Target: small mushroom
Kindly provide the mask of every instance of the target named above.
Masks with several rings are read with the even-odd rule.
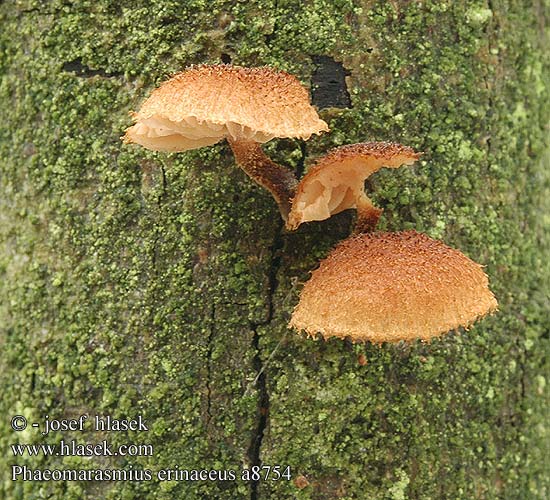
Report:
[[[383,167],[396,168],[413,163],[421,156],[409,147],[397,143],[379,142],[369,142],[342,146],[334,149],[318,160],[299,183],[287,222],[287,229],[294,230],[303,222],[326,219],[348,208],[357,208],[356,232],[364,232],[374,229],[383,210],[375,207],[365,193],[364,182],[371,174]]]
[[[259,144],[275,138],[300,138],[306,140],[313,134],[328,131],[328,127],[310,104],[308,92],[294,76],[267,67],[251,68],[227,65],[201,65],[189,68],[167,80],[156,89],[133,116],[136,123],[127,129],[123,140],[127,143],[137,143],[149,149],[160,151],[181,151],[213,145],[226,137],[234,153],[237,162],[249,176],[272,193],[279,206],[282,216],[286,220],[297,183],[295,176],[290,170],[275,163],[266,156]]]
[[[363,233],[344,240],[320,264],[302,290],[300,300],[292,315],[290,326],[313,335],[319,332],[325,337],[350,337],[353,341],[390,342],[419,339],[426,340],[462,326],[467,327],[479,318],[497,309],[498,303],[488,287],[488,279],[481,266],[458,251],[421,233],[407,231],[396,233]]]

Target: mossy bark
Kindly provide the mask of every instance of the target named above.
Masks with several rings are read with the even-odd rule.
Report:
[[[2,498],[213,499],[260,498],[347,499],[544,498],[550,497],[549,294],[550,273],[548,116],[549,110],[548,1],[537,1],[253,1],[5,0],[0,3],[0,382]],[[368,185],[373,202],[385,209],[380,225],[387,230],[414,228],[441,239],[485,265],[501,311],[465,333],[448,335],[429,344],[371,346],[309,340],[286,329],[302,281],[331,247],[351,231],[352,215],[344,212],[326,222],[306,224],[293,234],[284,231],[274,201],[236,168],[227,143],[183,154],[158,154],[122,144],[119,138],[130,121],[128,115],[158,82],[191,63],[229,61],[240,65],[272,65],[297,75],[307,86],[329,70],[315,66],[334,59],[348,86],[336,85],[334,102],[343,107],[319,110],[333,131],[309,141],[272,141],[266,148],[275,160],[302,173],[312,159],[332,146],[367,140],[393,140],[426,152],[416,167],[379,172]],[[291,466],[292,480],[34,482],[10,480],[13,463],[36,469],[106,468],[242,470],[251,465]],[[71,418],[83,414],[130,418],[142,415],[151,429],[145,433],[58,432],[42,438],[34,428],[14,433],[9,419],[17,413],[36,423],[46,417]],[[61,441],[153,444],[154,454],[148,457],[13,457],[10,443],[57,443]],[[328,85],[317,102],[323,108],[332,91]]]

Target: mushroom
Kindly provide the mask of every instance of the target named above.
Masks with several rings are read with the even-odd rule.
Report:
[[[369,142],[342,146],[334,149],[318,160],[299,183],[286,226],[289,230],[294,230],[303,222],[326,219],[348,208],[357,208],[356,233],[374,229],[383,210],[375,207],[365,193],[364,184],[366,178],[383,167],[396,168],[414,163],[421,155],[409,147],[397,143],[379,142]]]
[[[282,216],[286,221],[297,182],[295,176],[290,170],[275,163],[265,155],[260,144],[275,138],[300,138],[306,140],[313,134],[328,131],[328,127],[310,104],[308,92],[294,76],[268,67],[249,68],[227,65],[200,65],[189,68],[167,80],[154,90],[138,112],[132,115],[136,123],[127,129],[123,138],[125,143],[137,143],[149,149],[160,151],[182,151],[212,145],[227,137],[237,162],[250,177],[271,192],[278,204]]]
[[[353,341],[390,342],[418,339],[426,340],[462,326],[467,327],[479,318],[497,309],[498,303],[488,287],[488,279],[481,266],[458,251],[421,233],[406,231],[395,233],[365,233],[353,236],[342,242],[322,261],[302,290],[300,300],[292,315],[290,326],[312,335],[318,332],[325,337],[350,337]]]

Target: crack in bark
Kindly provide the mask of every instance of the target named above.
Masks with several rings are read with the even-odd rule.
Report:
[[[250,324],[253,333],[252,346],[255,352],[252,362],[256,373],[255,382],[258,393],[258,419],[256,429],[252,437],[248,452],[250,467],[257,466],[261,467],[261,448],[264,436],[268,423],[270,402],[265,369],[273,353],[263,362],[260,341],[259,327],[266,326],[272,322],[274,315],[274,296],[279,285],[278,276],[282,261],[281,253],[284,246],[284,222],[279,219],[278,226],[271,247],[271,257],[268,276],[267,305],[267,315],[265,320]],[[305,142],[300,142],[301,155],[296,170],[296,174],[299,179],[304,174],[307,151]],[[259,500],[259,480],[251,480],[251,491],[250,500]],[[279,347],[279,343],[275,349]]]
[[[493,34],[489,31],[498,29],[498,23],[494,17],[494,12],[495,12],[492,0],[487,0],[487,7],[491,10],[492,14],[492,22],[488,23],[487,27],[485,30],[489,47],[490,52],[493,46],[492,41]],[[488,110],[492,113],[494,106],[492,95],[492,89],[489,83],[489,77],[486,72],[485,81],[485,85],[487,89],[488,93]],[[491,134],[489,133],[486,140],[487,152],[487,161],[490,168],[490,157],[492,153]],[[501,64],[501,60],[499,55],[498,60],[499,64]]]
[[[273,298],[275,292],[278,285],[277,275],[280,268],[281,260],[280,250],[283,248],[283,240],[282,236],[283,224],[279,221],[279,227],[273,242],[268,284],[268,306],[267,317],[265,321],[251,325],[253,333],[252,346],[255,351],[253,362],[253,366],[257,374],[256,386],[258,391],[258,421],[256,430],[252,438],[249,450],[249,458],[251,466],[261,466],[261,447],[265,431],[267,427],[270,401],[267,386],[267,380],[261,353],[260,342],[259,327],[267,325],[272,321],[274,309]],[[258,500],[259,486],[259,480],[251,479],[251,500]]]
[[[518,360],[521,375],[520,378],[520,396],[522,401],[525,400],[526,394],[526,381],[525,383],[527,368],[526,369],[527,361],[527,353],[526,349],[521,347],[519,335],[516,344],[519,352],[521,354]]]
[[[66,72],[72,73],[78,77],[87,78],[91,78],[97,76],[104,78],[118,78],[123,76],[123,73],[119,72],[109,72],[103,69],[93,69],[84,64],[81,58],[77,58],[73,60],[63,63],[62,70]]]
[[[274,20],[272,29],[271,33],[266,34],[264,39],[267,46],[268,45],[269,46],[271,42],[274,38],[276,34],[277,28],[278,15],[277,15]],[[273,8],[273,12],[277,12],[279,7],[278,4],[278,0],[275,0],[274,3]]]
[[[300,144],[301,157],[298,161],[298,164],[296,170],[296,176],[298,180],[299,181],[304,174],[305,170],[305,160],[307,156],[307,145],[305,141],[301,141]]]
[[[165,170],[161,164],[160,168],[161,174],[161,190],[157,197],[156,203],[158,211],[160,212],[166,193],[166,187],[167,187]],[[160,240],[160,233],[158,224],[155,224],[154,230],[155,234],[153,242],[152,259],[152,266],[156,273],[157,255],[158,251],[157,247]]]
[[[166,177],[166,173],[163,165],[160,165],[161,175],[161,192],[158,197],[157,200],[159,207],[160,207],[163,198],[165,197],[166,193],[167,184]]]
[[[257,466],[261,467],[261,447],[268,422],[270,402],[265,370],[274,353],[281,344],[282,339],[267,359],[263,361],[260,343],[259,327],[268,325],[272,322],[274,315],[274,296],[278,286],[278,275],[281,265],[281,252],[284,246],[284,240],[283,236],[284,226],[283,221],[279,220],[273,241],[270,249],[271,257],[268,276],[267,305],[267,314],[264,320],[250,324],[253,336],[251,345],[255,352],[252,362],[256,375],[253,381],[258,392],[258,420],[256,429],[252,437],[248,452],[248,456],[251,467]],[[307,153],[305,142],[300,142],[301,155],[296,168],[296,174],[298,178],[302,177],[305,167],[305,160]],[[251,500],[259,500],[259,480],[251,480]]]
[[[40,8],[38,7],[31,7],[33,8],[19,10],[18,14],[23,15],[37,13],[40,15],[48,16],[52,16],[56,15],[57,11],[51,12],[46,12],[48,11],[41,12]],[[0,6],[2,3],[4,2],[0,2]]]
[[[256,385],[259,394],[258,399],[258,418],[257,427],[252,437],[248,453],[251,468],[252,467],[261,467],[262,463],[260,456],[261,450],[261,446],[267,425],[269,408],[270,403],[267,388],[266,374],[263,370],[263,365],[261,357],[259,342],[259,336],[257,328],[253,328],[253,334],[252,345],[256,352],[253,359],[253,366],[258,375]],[[251,478],[250,482],[251,492],[250,496],[251,500],[258,500],[259,486],[259,480]]]
[[[216,307],[213,302],[211,306],[210,317],[210,324],[209,335],[207,341],[207,371],[206,382],[207,404],[206,414],[207,416],[207,426],[209,426],[212,420],[212,414],[211,410],[212,404],[212,383],[211,385],[212,367],[213,341],[215,330],[215,321]]]
[[[271,248],[271,258],[268,277],[267,306],[267,316],[265,320],[250,324],[253,333],[252,342],[252,347],[255,352],[252,362],[256,375],[256,386],[258,393],[258,419],[256,429],[252,437],[248,452],[248,456],[251,467],[257,466],[261,467],[262,463],[261,458],[261,447],[266,428],[268,423],[270,402],[264,363],[260,345],[260,335],[258,331],[258,327],[269,325],[273,319],[274,313],[274,295],[278,286],[278,280],[277,276],[281,265],[281,251],[284,245],[283,233],[284,225],[280,219]],[[259,480],[251,479],[250,488],[251,486],[251,500],[259,500]]]

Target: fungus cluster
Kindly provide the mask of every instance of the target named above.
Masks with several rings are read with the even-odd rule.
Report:
[[[382,210],[374,206],[364,191],[364,183],[369,176],[383,167],[396,168],[414,163],[421,155],[410,148],[396,143],[374,142],[346,145],[332,150],[316,162],[299,182],[291,170],[272,161],[261,148],[261,144],[275,138],[299,138],[305,140],[330,129],[310,104],[308,92],[294,76],[265,67],[249,68],[227,65],[200,65],[176,74],[153,91],[137,113],[132,114],[135,124],[127,129],[123,138],[125,143],[137,143],[151,150],[177,152],[212,145],[226,138],[238,163],[246,174],[272,194],[288,230],[296,230],[301,223],[326,219],[350,207],[357,210],[355,235],[340,243],[319,266],[305,285],[289,325],[312,335],[320,333],[325,337],[349,337],[353,340],[380,342],[431,338],[461,326],[467,327],[477,319],[497,309],[497,301],[488,288],[488,279],[481,267],[460,252],[426,236],[412,231],[397,233],[374,232]]]

